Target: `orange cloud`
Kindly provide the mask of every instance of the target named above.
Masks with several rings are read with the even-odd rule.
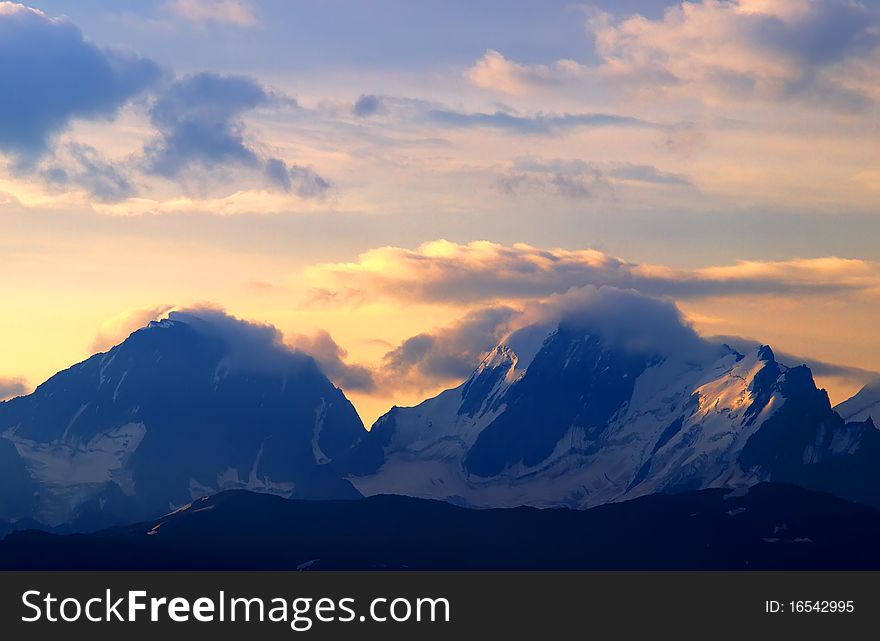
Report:
[[[500,52],[490,49],[463,75],[472,84],[478,87],[514,95],[523,95],[535,89],[557,84],[578,76],[583,69],[577,62],[567,59],[556,61],[552,66],[542,65],[523,65],[505,58]]]
[[[880,57],[880,40],[877,36],[880,13],[859,3],[840,0],[740,0],[736,2],[701,1],[680,3],[666,9],[661,19],[648,19],[638,14],[620,21],[600,10],[594,10],[587,21],[602,62],[595,70],[600,77],[630,84],[639,91],[683,94],[709,103],[754,99],[774,101],[792,99],[846,110],[863,107],[878,98],[877,61]]]
[[[6,377],[0,377],[0,401],[22,395],[28,392],[29,388],[26,382],[23,378],[19,377],[10,378]]]
[[[238,0],[174,0],[167,5],[171,12],[180,17],[197,24],[201,24],[209,22],[227,23],[243,27],[250,27],[257,26],[259,22],[249,3]]]
[[[91,352],[103,352],[120,343],[127,338],[130,334],[146,325],[151,321],[160,319],[173,309],[173,305],[159,305],[151,308],[128,310],[122,312],[105,321],[91,343],[89,348]]]
[[[344,302],[379,296],[410,300],[466,304],[493,301],[541,298],[587,285],[635,289],[649,295],[686,299],[736,295],[829,294],[852,292],[876,292],[880,287],[880,267],[874,262],[833,257],[766,262],[742,261],[732,265],[690,269],[631,263],[596,250],[541,249],[527,244],[504,245],[483,241],[460,244],[441,240],[426,243],[413,250],[395,247],[376,248],[361,254],[356,262],[316,265],[305,270],[306,281],[322,293],[322,300]]]

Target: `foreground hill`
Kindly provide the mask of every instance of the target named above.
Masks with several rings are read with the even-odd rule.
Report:
[[[239,490],[201,499],[161,519],[86,535],[56,535],[33,531],[13,532],[0,545],[0,569],[603,569],[880,569],[880,511],[788,485],[760,484],[747,491],[711,490],[652,496],[586,510],[520,508],[479,510],[456,507],[448,503],[393,496],[379,496],[353,501],[301,501]]]

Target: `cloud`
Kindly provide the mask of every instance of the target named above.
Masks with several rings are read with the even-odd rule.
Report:
[[[0,377],[0,401],[5,400],[26,394],[30,390],[24,379],[20,377],[16,378]]]
[[[358,117],[367,117],[378,114],[383,113],[387,110],[381,98],[374,95],[361,95],[354,104],[352,108],[352,113]]]
[[[610,199],[614,197],[614,189],[607,173],[596,166],[591,166],[586,163],[575,169],[568,167],[555,169],[548,166],[534,166],[519,162],[513,162],[513,168],[499,177],[498,183],[502,192],[514,195],[525,189],[544,192],[571,199],[605,198]]]
[[[401,389],[423,390],[464,380],[492,348],[501,343],[511,346],[518,357],[518,367],[527,367],[547,336],[559,326],[575,327],[599,336],[611,347],[655,358],[696,360],[717,358],[720,345],[725,344],[745,355],[763,343],[757,340],[735,336],[700,336],[674,302],[645,295],[637,291],[605,286],[588,286],[574,288],[540,301],[528,301],[519,309],[503,306],[482,307],[471,311],[455,324],[408,338],[384,356],[379,379],[383,388],[390,392]],[[776,351],[777,360],[791,366],[807,364],[815,376],[840,379],[856,385],[862,385],[880,377],[878,372],[829,362],[814,358]]]
[[[332,183],[310,167],[269,156],[248,134],[243,117],[257,108],[296,104],[246,76],[197,73],[169,82],[171,76],[151,60],[115,50],[102,49],[85,40],[79,29],[66,18],[51,18],[37,10],[7,1],[0,3],[0,99],[0,153],[11,157],[10,172],[18,178],[42,180],[47,199],[58,193],[86,192],[95,211],[105,211],[119,203],[142,210],[179,209],[190,205],[189,198],[166,198],[162,203],[150,200],[151,177],[159,176],[183,183],[188,195],[195,186],[202,198],[221,193],[238,201],[250,198],[248,191],[256,188],[294,195],[301,199],[323,200],[332,189]],[[153,98],[148,114],[156,133],[145,145],[141,156],[133,155],[121,161],[108,159],[97,147],[75,140],[56,145],[56,138],[76,119],[112,119],[123,105],[142,94]],[[249,23],[246,3],[181,1],[172,4],[179,12],[195,20],[208,19]],[[234,178],[220,170],[232,167],[238,169]],[[289,209],[289,198],[282,206]]]
[[[320,330],[311,335],[299,334],[285,336],[285,343],[293,348],[309,354],[317,360],[323,372],[338,386],[346,390],[369,392],[375,391],[376,383],[373,370],[366,366],[346,363],[345,360],[348,356],[348,352],[336,343],[328,332]]]
[[[691,180],[684,175],[667,172],[662,171],[652,165],[623,163],[613,167],[608,170],[609,175],[617,179],[624,181],[662,185],[686,187],[692,186]]]
[[[490,50],[463,74],[475,86],[518,96],[580,78],[595,89],[597,80],[655,98],[660,95],[678,96],[714,104],[730,101],[761,100],[771,102],[796,101],[818,107],[849,111],[861,110],[880,100],[880,9],[855,0],[698,0],[678,3],[666,8],[660,17],[651,19],[638,14],[623,19],[597,8],[587,8],[587,29],[595,44],[596,63],[584,64],[564,58],[549,65],[530,65],[508,59],[498,51]]]
[[[208,306],[199,306],[190,308],[173,310],[166,315],[169,320],[185,323],[204,335],[221,342],[224,348],[224,359],[223,364],[228,371],[280,375],[285,374],[291,366],[300,367],[306,365],[311,358],[304,353],[292,349],[285,345],[281,331],[273,325],[266,323],[253,322],[241,319],[227,313],[218,307]]]
[[[212,169],[220,165],[235,164],[254,167],[260,164],[259,154],[245,141],[244,124],[239,117],[244,113],[269,104],[271,96],[260,84],[250,78],[242,76],[227,76],[204,72],[188,76],[175,82],[156,102],[150,110],[151,121],[159,132],[159,137],[148,145],[145,151],[148,171],[167,177],[177,177],[193,168]]]
[[[395,247],[382,247],[364,252],[356,262],[315,265],[305,270],[305,279],[318,290],[324,290],[323,300],[346,300],[345,290],[354,298],[383,296],[408,301],[448,302],[460,304],[546,297],[585,285],[606,286],[638,290],[648,295],[681,299],[726,296],[774,294],[825,295],[852,293],[868,294],[880,291],[880,265],[869,261],[833,257],[779,261],[743,261],[730,265],[690,269],[631,263],[596,250],[543,249],[524,244],[510,246],[484,241],[459,244],[442,240],[425,243],[414,250]]]
[[[863,384],[880,378],[880,372],[856,367],[837,364],[806,356],[774,350],[776,359],[783,364],[792,365],[807,364],[815,376],[824,377],[839,378]],[[738,336],[720,335],[706,337],[710,342],[727,344],[741,353],[745,353],[763,344],[762,342],[755,339]]]
[[[757,99],[771,101],[797,100],[819,106],[850,110],[863,108],[877,99],[877,63],[880,57],[880,11],[851,0],[739,0],[735,2],[704,0],[670,6],[658,20],[637,15],[619,20],[597,9],[588,18],[588,29],[592,33],[600,63],[594,70],[600,78],[631,85],[639,91],[681,93],[709,102]]]
[[[312,168],[294,164],[289,165],[276,158],[271,158],[266,161],[266,177],[269,183],[287,193],[292,192],[303,198],[321,199],[332,189],[332,184],[316,172]]]
[[[604,286],[588,285],[571,289],[562,294],[553,294],[547,300],[527,305],[516,324],[525,328],[537,326],[551,330],[559,324],[586,330],[601,337],[609,346],[629,352],[664,358],[698,358],[716,350],[698,335],[673,301],[648,296],[635,290]]]
[[[516,310],[503,306],[479,309],[469,313],[455,325],[420,334],[407,339],[384,356],[381,367],[381,389],[388,391],[405,388],[422,390],[436,384],[464,378],[476,367],[482,354],[498,343],[505,333],[512,318],[517,314]]]
[[[721,345],[726,344],[744,355],[755,349],[763,342],[737,336],[700,336],[673,301],[646,296],[636,291],[588,285],[559,294],[542,301],[527,301],[521,309],[499,306],[479,308],[468,313],[457,323],[408,338],[385,356],[379,377],[383,391],[435,389],[438,385],[454,385],[466,379],[486,354],[498,344],[508,344],[518,357],[517,368],[528,367],[546,337],[559,326],[578,328],[599,336],[611,347],[651,358],[684,359],[688,362],[717,359]],[[792,366],[807,364],[816,377],[841,381],[856,389],[872,381],[880,380],[880,373],[776,350],[777,361]]]
[[[490,49],[474,65],[465,72],[465,78],[475,86],[514,95],[522,95],[541,88],[560,84],[581,74],[583,68],[574,60],[558,60],[552,66],[542,65],[525,65],[514,62],[506,58],[498,51]]]
[[[531,157],[521,157],[513,161],[511,168],[499,178],[499,185],[505,193],[516,193],[522,189],[537,190],[572,199],[595,198],[614,198],[614,183],[635,183],[682,187],[688,187],[692,184],[687,177],[677,174],[664,172],[650,165],[638,165],[626,163],[592,163],[577,159],[573,160],[556,159],[544,160]]]
[[[706,129],[693,123],[686,123],[672,126],[666,129],[659,147],[668,153],[683,159],[690,159],[707,148],[708,144],[708,135]]]
[[[90,344],[88,349],[93,353],[104,352],[122,342],[133,332],[145,326],[151,321],[157,320],[167,315],[175,306],[165,304],[152,307],[124,311],[106,320]]]
[[[373,372],[366,366],[346,363],[347,352],[335,342],[327,332],[319,331],[312,335],[296,334],[286,337],[274,325],[243,320],[227,313],[220,307],[205,305],[182,308],[166,305],[161,305],[151,308],[125,311],[105,321],[90,347],[92,352],[103,352],[122,342],[132,333],[154,321],[166,318],[188,324],[204,334],[222,341],[228,352],[225,364],[229,369],[282,374],[290,364],[303,363],[305,357],[313,359],[328,378],[342,388],[360,391],[374,391],[375,384]],[[5,379],[0,379],[0,395],[3,391],[2,383]]]
[[[173,0],[166,5],[169,11],[181,18],[200,25],[207,23],[224,23],[244,27],[253,27],[259,25],[259,21],[255,15],[250,3],[239,0]]]
[[[89,145],[71,142],[56,150],[52,161],[40,170],[45,181],[51,186],[67,189],[78,187],[84,189],[99,202],[111,203],[121,201],[134,195],[136,191],[131,179],[120,165],[104,159],[98,150]]]
[[[518,357],[518,367],[527,366],[547,336],[560,325],[582,329],[601,337],[611,347],[656,358],[680,358],[695,359],[717,355],[718,345],[700,337],[673,302],[649,297],[635,291],[589,285],[573,289],[542,301],[530,301],[521,310],[505,306],[483,307],[470,312],[455,324],[408,338],[384,357],[381,369],[382,387],[386,389],[425,389],[464,380],[492,348],[501,343],[511,346]]]
[[[0,2],[0,102],[0,151],[14,157],[21,166],[31,165],[50,149],[54,137],[67,128],[73,119],[109,119],[115,116],[120,107],[158,82],[163,73],[155,62],[129,53],[100,48],[85,40],[79,29],[65,18],[50,18],[43,12],[10,2]]]
[[[587,128],[620,127],[629,128],[657,128],[657,125],[637,118],[604,113],[542,114],[522,116],[503,111],[490,113],[454,111],[449,109],[436,108],[426,110],[425,116],[431,122],[448,127],[461,128],[474,128],[478,127],[497,129],[520,134],[552,134],[563,130],[582,127]]]
[[[160,134],[144,148],[144,162],[147,172],[171,179],[184,179],[199,172],[210,172],[224,167],[231,166],[256,172],[271,189],[286,193],[293,193],[303,199],[323,199],[332,187],[331,182],[309,167],[288,163],[278,158],[266,157],[255,142],[249,141],[242,117],[248,112],[285,101],[247,76],[224,75],[202,72],[178,80],[156,100],[150,111],[150,119]],[[250,177],[244,171],[238,178],[245,181]]]

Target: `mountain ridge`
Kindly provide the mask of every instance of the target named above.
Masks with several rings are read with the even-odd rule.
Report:
[[[705,345],[682,357],[619,349],[586,328],[561,324],[549,331],[540,347],[524,366],[508,343],[492,349],[465,383],[411,408],[394,408],[376,422],[367,440],[383,450],[382,460],[371,451],[372,468],[349,477],[366,496],[388,491],[479,507],[522,505],[587,507],[659,491],[748,486],[762,481],[788,481],[843,492],[844,496],[872,503],[880,500],[880,475],[860,474],[871,479],[870,490],[860,489],[842,461],[858,461],[880,455],[879,433],[870,422],[845,422],[832,410],[826,391],[817,389],[808,366],[788,367],[778,362],[770,346],[762,345],[743,355],[726,345]],[[830,479],[832,466],[844,481]]]
[[[56,374],[30,394],[0,404],[0,521],[44,524],[63,529],[90,530],[154,516],[204,496],[231,489],[261,491],[287,498],[352,499],[365,495],[398,494],[481,508],[521,506],[587,508],[655,493],[748,486],[767,481],[791,483],[880,506],[880,433],[871,419],[847,422],[832,409],[826,392],[817,388],[808,367],[779,364],[769,345],[744,352],[699,338],[669,305],[655,301],[640,304],[661,308],[667,327],[656,327],[649,312],[618,323],[568,314],[556,323],[541,322],[521,327],[487,353],[465,382],[411,408],[393,407],[368,432],[342,390],[329,381],[314,358],[285,347],[277,330],[210,311],[177,313],[137,331],[120,344]]]
[[[385,495],[350,501],[303,501],[237,490],[204,498],[159,519],[85,535],[56,535],[35,531],[14,532],[0,542],[0,569],[181,570],[637,570],[880,569],[880,511],[790,485],[760,484],[747,490],[716,489],[667,495],[657,494],[585,510],[520,508],[475,510],[457,507],[444,502]]]

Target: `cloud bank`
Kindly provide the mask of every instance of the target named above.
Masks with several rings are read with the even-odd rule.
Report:
[[[345,390],[372,392],[376,390],[375,374],[372,369],[364,365],[346,363],[348,352],[334,341],[330,334],[322,329],[311,335],[301,334],[285,335],[285,343],[293,348],[309,354],[317,360],[325,374],[337,385]]]
[[[441,240],[426,243],[413,250],[395,247],[382,247],[362,253],[356,262],[315,265],[305,271],[305,277],[326,300],[344,301],[368,295],[410,300],[464,304],[545,297],[588,285],[635,289],[647,295],[682,299],[726,296],[774,294],[827,295],[852,292],[875,293],[880,290],[880,266],[869,261],[833,257],[782,261],[741,261],[732,265],[687,269],[628,262],[596,250],[541,249],[527,244],[503,245],[486,241],[459,244]]]
[[[124,341],[129,335],[153,321],[165,318],[186,323],[211,336],[221,339],[230,351],[230,365],[252,371],[282,372],[290,357],[304,354],[314,358],[325,375],[344,390],[373,391],[375,387],[374,372],[366,366],[347,363],[348,353],[324,330],[310,335],[304,334],[283,335],[279,329],[271,324],[251,322],[229,314],[219,307],[205,305],[182,308],[165,304],[152,307],[125,311],[105,321],[89,347],[91,352],[104,352]],[[0,379],[0,398],[4,390],[3,383],[6,379]]]
[[[411,337],[386,354],[379,371],[380,380],[390,389],[425,389],[463,380],[470,374],[487,352],[502,342],[511,346],[519,358],[519,364],[528,364],[547,335],[560,325],[582,329],[601,337],[611,347],[656,358],[698,358],[718,353],[718,345],[700,337],[673,302],[646,296],[636,291],[590,285],[573,289],[542,301],[529,301],[521,310],[505,306],[482,307],[470,312],[455,324]]]
[[[727,345],[744,354],[756,349],[763,342],[737,336],[700,336],[673,301],[646,296],[634,290],[591,285],[573,289],[542,301],[529,301],[520,309],[498,306],[474,309],[454,324],[411,337],[387,353],[377,374],[387,392],[400,389],[421,390],[458,383],[467,377],[491,349],[500,343],[510,344],[519,359],[518,366],[527,365],[538,351],[544,338],[558,326],[574,326],[599,336],[612,347],[654,358],[699,360],[717,358],[721,345]],[[807,364],[815,376],[834,378],[861,385],[880,377],[876,372],[776,350],[778,361],[791,366]]]
[[[462,379],[469,375],[477,364],[481,355],[499,342],[506,332],[511,321],[519,312],[509,307],[499,306],[479,309],[467,314],[455,325],[423,333],[407,339],[384,356],[380,369],[381,387],[388,391],[405,388],[422,390],[436,384]]]

